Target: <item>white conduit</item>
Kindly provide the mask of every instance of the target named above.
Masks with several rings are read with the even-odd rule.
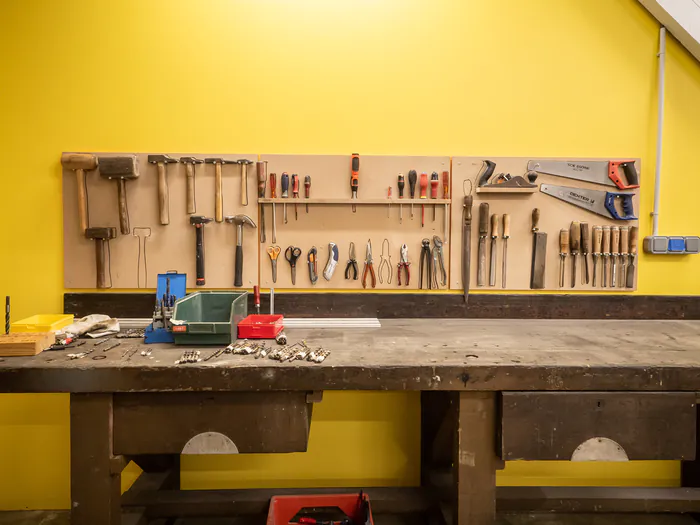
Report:
[[[652,236],[658,236],[658,225],[660,202],[661,172],[662,160],[662,145],[664,114],[665,67],[666,41],[666,28],[662,26],[660,29],[658,61],[658,106],[657,129],[656,159],[655,176],[654,203],[652,216],[653,224]]]

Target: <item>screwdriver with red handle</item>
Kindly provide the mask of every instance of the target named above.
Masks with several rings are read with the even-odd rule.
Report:
[[[294,199],[299,199],[299,178],[297,174],[292,174],[292,195]],[[295,213],[295,220],[298,220],[298,211],[297,204],[296,201],[294,205]]]
[[[421,173],[420,178],[420,199],[427,199],[428,177],[426,173]],[[424,216],[425,206],[423,203],[421,206],[421,226],[424,227]]]
[[[311,178],[308,174],[305,178],[304,187],[305,185],[305,199],[309,199],[310,196]],[[308,214],[309,210],[308,202],[306,204],[306,214],[307,212]]]
[[[439,176],[437,172],[432,172],[430,181],[431,191],[431,199],[436,199],[438,194]],[[436,219],[436,207],[437,206],[433,205],[433,223]]]

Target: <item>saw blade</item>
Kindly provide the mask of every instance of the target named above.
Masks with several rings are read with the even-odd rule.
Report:
[[[545,184],[540,184],[540,192],[541,192],[573,205],[610,219],[611,215],[605,206],[605,200],[607,192],[601,191]]]
[[[609,161],[565,161],[543,160],[532,160],[528,162],[528,171],[535,171],[540,173],[594,183],[607,186],[616,186],[609,176]]]

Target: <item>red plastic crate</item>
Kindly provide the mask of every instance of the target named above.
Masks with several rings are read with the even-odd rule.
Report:
[[[238,339],[274,339],[283,329],[283,315],[261,315],[253,314],[248,316],[238,323]]]
[[[314,495],[284,496],[273,496],[271,500],[266,525],[287,525],[297,522],[291,520],[303,509],[312,509],[317,510],[325,508],[338,508],[350,518],[354,525],[374,525],[368,495],[364,493],[357,494],[336,494]]]

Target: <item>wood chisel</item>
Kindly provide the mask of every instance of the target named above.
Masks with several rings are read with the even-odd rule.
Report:
[[[358,190],[359,186],[359,162],[360,164],[359,154],[353,153],[351,157],[351,199],[357,199]],[[356,213],[356,206],[354,203],[352,206],[352,211]]]
[[[601,255],[603,230],[601,226],[593,226],[593,273],[592,286],[595,287],[597,286],[597,279],[598,267]]]
[[[628,253],[629,263],[627,267],[626,284],[626,288],[634,288],[635,270],[635,259],[637,254],[638,232],[638,228],[635,226],[631,226],[629,233],[629,248]]]
[[[450,197],[449,189],[450,187],[450,177],[448,171],[443,171],[442,175],[443,191],[443,199],[448,200]],[[449,207],[446,203],[444,206],[444,244],[449,244]]]
[[[531,289],[543,289],[545,285],[546,254],[547,242],[547,233],[539,231],[540,209],[533,209],[531,218],[532,224],[533,242],[531,274],[531,280],[530,285]]]
[[[551,175],[604,185],[616,187],[621,190],[639,188],[639,179],[634,160],[602,161],[568,161],[546,160],[530,160],[528,164],[527,170]],[[620,174],[620,167],[625,174],[627,185]]]
[[[426,173],[421,173],[420,180],[420,199],[427,199],[428,177]],[[424,227],[424,217],[425,205],[421,203],[421,227]]]
[[[638,218],[634,214],[633,193],[608,192],[595,190],[546,184],[540,184],[540,192],[541,192],[568,203],[609,219],[620,220],[635,220]],[[616,203],[620,204],[623,214],[620,214],[617,209]]]
[[[620,287],[625,287],[626,277],[626,272],[628,256],[629,242],[629,226],[620,226],[620,243],[619,258],[620,256],[618,283]]]
[[[611,241],[612,245],[611,249],[612,259],[613,263],[612,268],[611,287],[616,287],[617,277],[620,242],[620,230],[619,226],[611,226]]]
[[[417,172],[414,170],[410,170],[408,175],[409,179],[409,186],[410,198],[412,201],[415,197],[415,193],[417,180]],[[414,205],[411,201],[411,219],[415,218],[414,217]]]
[[[404,173],[399,173],[398,176],[398,185],[399,199],[401,200],[404,198],[405,178],[403,174]],[[400,223],[401,225],[403,220],[402,213],[402,205],[400,201],[399,207],[400,211]]]
[[[281,186],[282,192],[281,197],[284,199],[288,198],[289,180],[289,176],[286,172],[281,175]],[[287,224],[288,222],[287,210],[286,203],[283,203],[283,211],[284,223]]]
[[[499,224],[499,216],[496,214],[492,214],[490,222],[491,224],[491,244],[490,259],[489,282],[489,286],[495,286],[496,282],[497,245]]]
[[[270,173],[270,184],[271,198],[273,199],[277,198],[277,178],[275,173]],[[275,204],[273,201],[272,206],[272,242],[276,244],[276,211]]]
[[[502,232],[503,246],[502,274],[502,288],[506,289],[507,265],[507,258],[508,244],[510,225],[510,214],[503,214],[502,220],[503,228]]]
[[[569,254],[569,229],[560,229],[560,266],[559,285],[560,289],[564,287],[565,275],[566,262],[566,258]]]
[[[439,180],[439,176],[437,172],[432,172],[430,180],[431,194],[430,199],[437,199],[438,191]],[[436,219],[436,207],[437,206],[433,205],[433,223]]]
[[[577,257],[579,253],[581,240],[581,229],[580,222],[576,221],[572,221],[570,228],[570,251],[572,263],[571,276],[571,288],[574,288],[576,284],[577,270]]]
[[[488,235],[489,217],[489,203],[481,203],[479,207],[479,230],[478,253],[477,284],[477,286],[484,286],[486,281],[485,275],[486,255],[486,239]]]
[[[608,280],[610,259],[611,253],[611,230],[610,226],[603,226],[602,231],[602,244],[603,262],[602,283],[602,287],[607,287]]]
[[[588,222],[580,222],[581,232],[581,255],[583,259],[583,263],[581,279],[581,284],[584,285],[590,282],[589,262],[590,244],[590,228]]]
[[[463,207],[462,256],[462,275],[463,293],[465,304],[468,302],[468,296],[470,284],[471,243],[471,232],[472,214],[473,196],[470,194],[464,196]]]

